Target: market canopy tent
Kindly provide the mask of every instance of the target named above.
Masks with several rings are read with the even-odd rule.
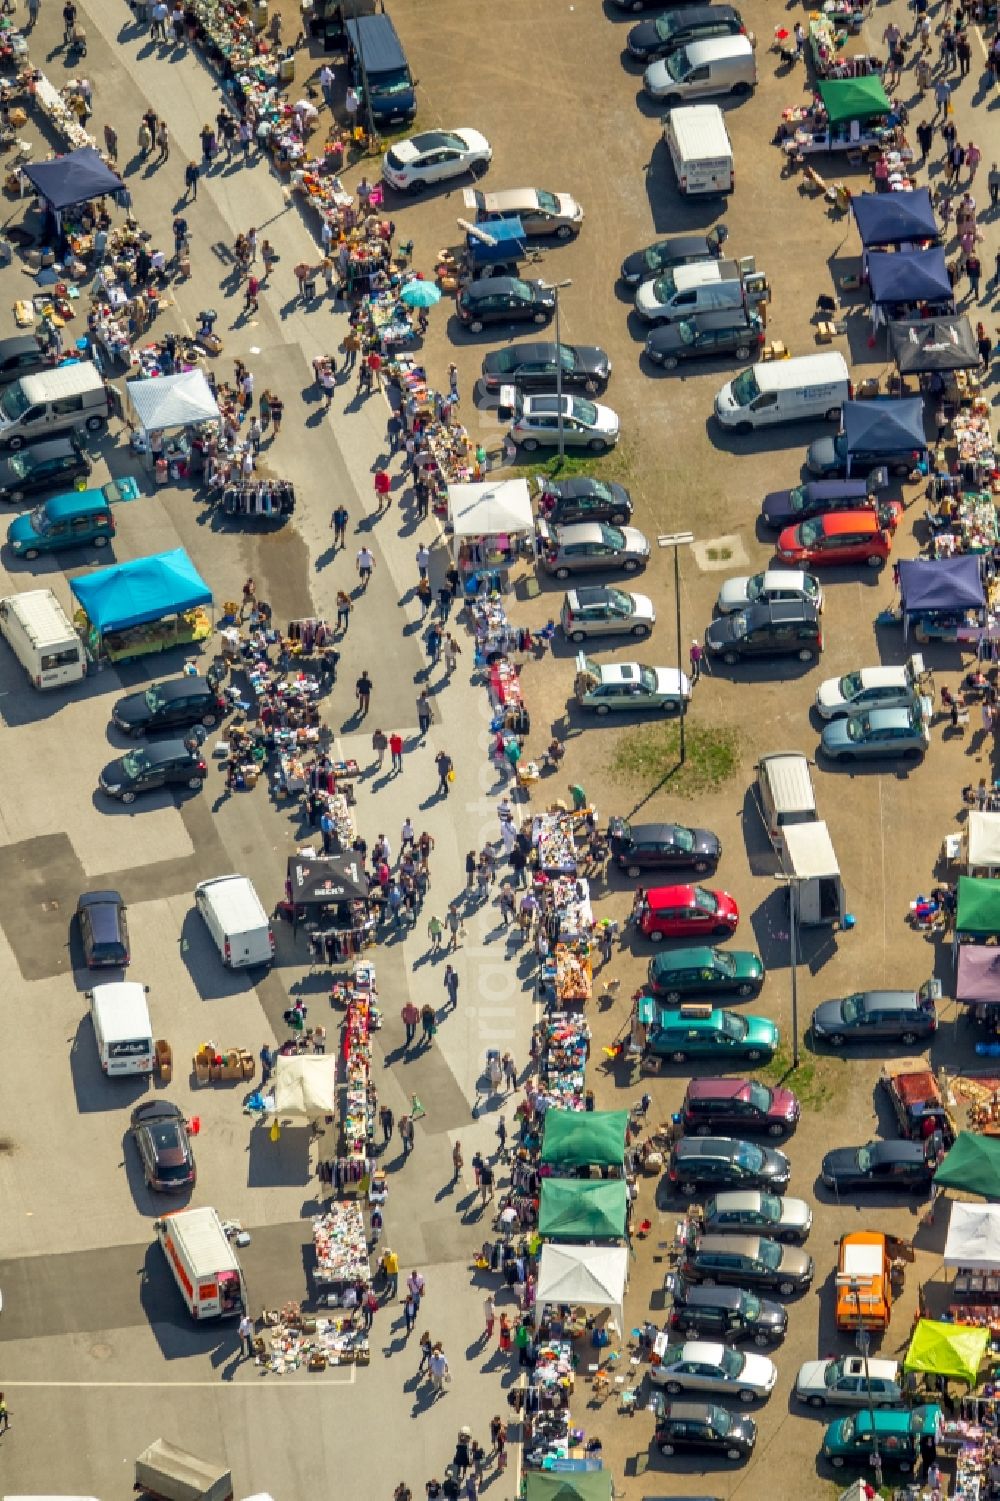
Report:
[[[818,91],[832,127],[852,121],[865,121],[887,115],[891,112],[892,107],[880,80],[875,74],[850,79],[823,81],[818,84]]]
[[[584,1112],[568,1110],[549,1109],[545,1116],[541,1159],[543,1163],[559,1167],[622,1166],[624,1162],[626,1132],[628,1121],[628,1111],[602,1111]]]
[[[908,191],[881,194],[873,193],[861,194],[851,199],[851,208],[865,249],[939,237],[940,233],[928,188]]]
[[[848,455],[860,451],[870,455],[888,457],[926,448],[922,398],[845,401],[842,407],[842,423]]]
[[[955,924],[956,935],[983,938],[1000,934],[1000,881],[989,878],[960,876],[957,885],[957,906]]]
[[[619,1239],[624,1235],[626,1222],[626,1186],[623,1179],[607,1180],[584,1180],[548,1178],[542,1181],[538,1229],[542,1237],[566,1240]]]
[[[950,317],[892,321],[888,325],[890,353],[902,375],[979,368],[980,356],[974,333],[967,317],[957,315]]]
[[[873,250],[868,257],[869,288],[872,301],[877,305],[911,302],[953,302],[954,293],[947,272],[944,248],[935,247],[924,250],[890,252]]]
[[[966,828],[967,858],[969,866],[989,870],[1000,868],[1000,813],[972,810],[969,814]]]
[[[1000,1141],[963,1130],[958,1136],[954,1144],[937,1169],[934,1180],[935,1188],[950,1188],[972,1193],[987,1199],[1000,1199]]]
[[[279,1054],[275,1062],[273,1078],[273,1108],[269,1113],[286,1123],[312,1123],[335,1113],[337,1074],[337,1055],[289,1055]]]
[[[102,634],[150,623],[212,602],[212,594],[183,548],[123,563],[72,579],[69,586],[94,628]]]
[[[357,860],[353,855],[335,856],[311,856],[297,855],[288,858],[286,883],[290,902],[293,909],[319,905],[327,905],[345,901],[366,899],[369,891],[368,882]]]
[[[105,164],[97,151],[90,147],[84,147],[50,161],[25,165],[22,171],[51,209],[57,213],[67,208],[108,194],[117,195],[126,192],[125,185],[121,178]]]
[[[1000,1206],[975,1204],[957,1201],[951,1204],[950,1222],[944,1253],[944,1262],[947,1266],[968,1268],[974,1270],[1000,1270]]]
[[[959,946],[956,985],[956,1000],[968,1004],[1000,1004],[1000,947],[964,944]]]
[[[530,534],[534,527],[528,482],[523,478],[489,483],[456,483],[448,486],[449,516],[455,538],[475,536],[497,536],[505,534]]]
[[[983,608],[985,599],[978,560],[974,555],[952,558],[906,560],[899,563],[901,604],[905,614],[914,614]]]
[[[127,382],[126,386],[131,403],[143,432],[150,433],[219,420],[221,415],[215,398],[204,374],[199,370],[191,370],[180,374]]]
[[[596,1246],[548,1243],[542,1247],[535,1302],[539,1306],[549,1303],[576,1306],[607,1308],[615,1313],[620,1331],[624,1326],[623,1303],[628,1277],[629,1249],[623,1246]]]
[[[981,1363],[990,1339],[990,1329],[922,1319],[917,1324],[904,1361],[904,1371],[932,1373],[941,1377],[965,1381],[970,1387],[976,1384]]]
[[[525,1501],[612,1501],[613,1485],[610,1471],[600,1468],[593,1470],[578,1470],[571,1473],[555,1473],[551,1471],[528,1471],[525,1477]]]

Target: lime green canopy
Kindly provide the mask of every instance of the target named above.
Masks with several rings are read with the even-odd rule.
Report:
[[[891,105],[880,80],[874,74],[856,78],[819,82],[818,90],[832,127],[852,121],[863,121],[887,115],[891,112]]]
[[[549,1178],[542,1181],[538,1231],[545,1238],[583,1241],[616,1239],[624,1236],[626,1216],[626,1186],[624,1180],[584,1180]]]
[[[975,1194],[987,1199],[1000,1200],[1000,1140],[964,1131],[959,1133],[953,1145],[936,1170],[934,1182],[936,1187],[952,1188]]]
[[[620,1166],[624,1163],[625,1136],[628,1119],[628,1111],[601,1111],[585,1112],[551,1109],[546,1112],[542,1148],[542,1163],[564,1168],[592,1166]]]
[[[548,1472],[529,1471],[525,1478],[525,1501],[610,1501],[613,1494],[611,1471],[600,1469],[599,1470],[560,1474]]]
[[[962,876],[958,882],[956,921],[956,933],[977,936],[989,936],[1000,933],[1000,880]]]
[[[990,1329],[923,1319],[917,1323],[904,1363],[904,1370],[931,1373],[947,1378],[963,1380],[971,1387],[976,1385],[981,1361],[990,1340]]]

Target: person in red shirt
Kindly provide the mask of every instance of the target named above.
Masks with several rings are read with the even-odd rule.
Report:
[[[388,472],[380,469],[376,471],[374,478],[374,485],[378,503],[379,514],[390,504],[391,479]]]
[[[389,746],[391,754],[391,766],[393,772],[402,772],[403,739],[398,732],[393,732],[389,738]]]
[[[260,286],[260,279],[252,273],[248,278],[245,296],[245,313],[258,313],[258,297]]]

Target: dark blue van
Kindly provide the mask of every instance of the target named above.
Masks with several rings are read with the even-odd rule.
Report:
[[[353,83],[361,95],[359,123],[366,124],[369,99],[373,123],[378,128],[412,121],[416,114],[415,84],[404,52],[390,16],[379,14],[347,20],[348,57]]]
[[[791,489],[772,492],[765,497],[761,509],[763,523],[767,528],[782,529],[813,517],[837,511],[862,509],[875,504],[869,498],[879,485],[871,476],[864,478],[836,479],[807,482]]]

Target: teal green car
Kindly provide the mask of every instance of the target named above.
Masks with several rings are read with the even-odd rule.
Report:
[[[831,1422],[827,1428],[822,1453],[836,1469],[847,1466],[864,1467],[871,1465],[876,1446],[883,1467],[906,1473],[912,1471],[920,1457],[920,1441],[922,1437],[939,1434],[942,1417],[942,1409],[933,1403],[908,1409],[882,1409],[862,1411]]]
[[[743,1015],[702,1005],[682,1005],[676,1011],[658,1010],[648,1026],[646,1051],[649,1056],[677,1063],[703,1058],[712,1060],[768,1062],[780,1046],[780,1035],[777,1025],[763,1016]]]
[[[7,530],[7,542],[12,554],[30,561],[44,552],[52,552],[80,546],[105,547],[114,536],[116,527],[111,504],[116,501],[136,499],[139,489],[133,479],[126,477],[118,482],[112,482],[99,489],[86,489],[64,493],[51,498],[12,520]]]
[[[653,995],[669,1003],[678,1003],[683,997],[696,995],[707,997],[730,992],[744,998],[756,996],[764,986],[765,968],[759,956],[751,951],[722,949],[711,947],[692,947],[660,952],[649,963],[647,979]]]

